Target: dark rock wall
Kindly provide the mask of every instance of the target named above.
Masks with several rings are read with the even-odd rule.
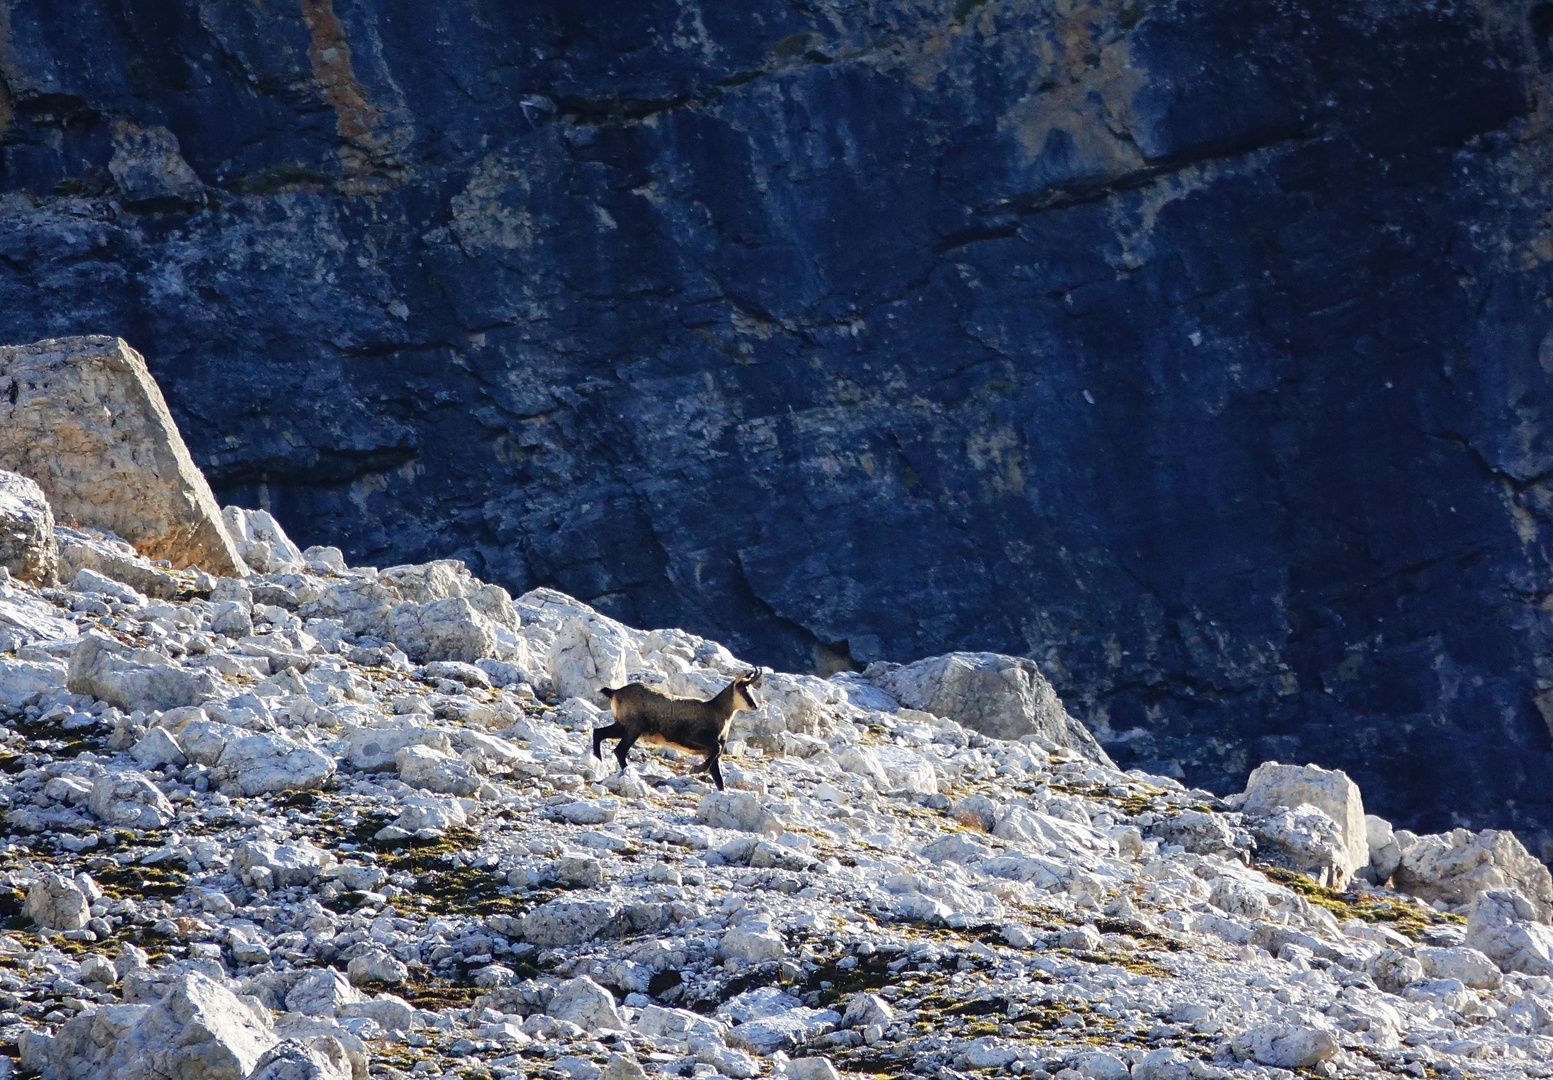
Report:
[[[1229,788],[1265,756],[1347,768],[1374,809],[1415,827],[1514,825],[1534,844],[1553,835],[1553,756],[1538,699],[1553,685],[1547,529],[1553,516],[1553,166],[1548,133],[1553,4],[1315,4],[1283,0],[799,2],[388,0],[5,0],[0,319],[7,342],[81,332],[123,334],[150,360],[199,462],[224,498],[270,506],[300,542],[339,542],[354,559],[391,562],[454,554],[512,589],[552,583],[638,625],[681,624],[783,668],[984,648],[1034,655],[1115,756]]]

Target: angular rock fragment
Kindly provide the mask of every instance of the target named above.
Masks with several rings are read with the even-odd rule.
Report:
[[[48,339],[28,345],[0,347],[0,385],[13,388],[0,396],[0,465],[34,479],[47,496],[58,519],[71,525],[104,528],[128,540],[149,558],[166,558],[176,566],[198,566],[211,573],[242,576],[246,570],[223,526],[213,493],[189,455],[160,391],[139,355],[120,339],[100,336]]]
[[[1269,761],[1258,766],[1247,779],[1242,810],[1249,817],[1267,817],[1283,811],[1293,811],[1303,804],[1313,807],[1333,822],[1337,827],[1338,857],[1330,861],[1334,875],[1340,884],[1370,861],[1368,830],[1359,789],[1347,775],[1339,770],[1326,770],[1313,765],[1298,766]],[[1308,861],[1318,859],[1313,850],[1321,841],[1315,835],[1325,830],[1316,821],[1307,828],[1292,821],[1287,828],[1292,841],[1304,844],[1299,834],[1312,834]]]
[[[132,829],[160,828],[172,821],[175,815],[172,805],[165,795],[142,774],[129,770],[107,772],[94,781],[88,801],[88,806],[92,813],[107,824]]]
[[[52,511],[42,490],[35,482],[17,473],[0,470],[0,564],[14,577],[34,585],[53,585],[57,577],[59,554]]]
[[[1461,828],[1447,834],[1420,836],[1401,851],[1393,882],[1396,889],[1429,901],[1440,900],[1454,907],[1468,904],[1479,894],[1488,890],[1511,889],[1531,902],[1541,922],[1553,919],[1553,878],[1547,866],[1530,854],[1511,831],[1487,830],[1476,834]]]
[[[584,975],[569,980],[558,986],[546,1010],[550,1016],[574,1023],[588,1032],[594,1033],[606,1030],[625,1030],[626,1026],[619,1014],[612,994]]]
[[[184,670],[162,654],[150,649],[133,649],[101,634],[91,633],[82,638],[71,657],[67,686],[70,692],[88,695],[110,703],[124,710],[160,711],[199,704],[218,693],[219,684],[209,672]]]
[[[1519,972],[1536,976],[1553,976],[1553,928],[1539,921],[1537,907],[1522,895],[1506,888],[1483,891],[1475,897],[1469,910],[1465,945],[1483,953],[1504,972]]]
[[[906,706],[958,721],[964,726],[993,738],[1018,739],[1029,734],[1038,736],[1057,746],[1072,748],[1092,760],[1110,765],[1109,759],[1086,727],[1070,716],[1034,660],[991,653],[951,653],[868,674],[881,689]]]
[[[72,931],[84,928],[90,918],[89,899],[75,881],[62,875],[50,873],[44,875],[29,888],[23,914],[33,920],[38,926],[57,931]]]
[[[252,795],[292,790],[315,790],[323,787],[336,773],[334,757],[280,735],[258,733],[243,735],[225,743],[218,760],[219,768],[231,772],[242,795]]]

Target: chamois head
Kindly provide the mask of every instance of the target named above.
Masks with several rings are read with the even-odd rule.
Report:
[[[755,669],[735,677],[732,685],[735,702],[735,709],[743,708],[753,711],[759,709],[759,703],[752,689],[761,686],[762,676],[762,671]]]

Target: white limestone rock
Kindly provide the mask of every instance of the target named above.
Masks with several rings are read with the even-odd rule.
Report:
[[[1341,770],[1326,770],[1313,765],[1295,766],[1270,761],[1259,765],[1248,778],[1242,808],[1247,817],[1265,817],[1306,804],[1311,805],[1337,825],[1342,857],[1333,864],[1333,871],[1341,884],[1370,861],[1368,831],[1359,787]]]
[[[1493,961],[1478,949],[1461,946],[1455,947],[1436,947],[1420,946],[1414,951],[1427,977],[1437,979],[1454,979],[1473,989],[1494,989],[1502,984],[1502,975]]]
[[[406,745],[395,752],[395,759],[401,781],[411,786],[438,793],[465,796],[474,795],[480,788],[482,780],[472,767],[459,757],[437,751],[422,745]]]
[[[450,597],[424,604],[404,603],[392,609],[389,616],[391,639],[413,660],[418,662],[437,661],[459,661],[471,663],[480,659],[499,655],[501,641],[495,623],[463,597]]]
[[[22,1044],[23,1061],[53,1080],[88,1080],[105,1076],[125,1080],[247,1080],[265,1054],[278,1040],[267,1014],[244,1001],[202,973],[190,972],[174,977],[165,995],[154,1005],[124,1005],[82,1013],[66,1023],[55,1038],[35,1035]]]
[[[1338,1053],[1341,1045],[1331,1032],[1322,1028],[1293,1024],[1269,1023],[1257,1026],[1236,1035],[1230,1041],[1231,1050],[1237,1058],[1282,1069],[1306,1069],[1328,1060]]]
[[[271,514],[264,510],[249,510],[234,506],[222,508],[222,521],[236,548],[246,564],[253,570],[260,573],[296,572],[307,567],[302,554]]]
[[[36,586],[54,585],[57,579],[59,556],[53,513],[41,488],[32,480],[17,473],[0,469],[0,567],[5,567],[13,577]]]
[[[751,920],[731,929],[724,935],[717,954],[724,959],[736,959],[754,963],[780,959],[788,953],[785,941],[768,920]]]
[[[404,800],[402,809],[395,822],[399,828],[409,833],[414,833],[420,830],[429,829],[441,832],[466,825],[469,818],[457,798],[414,796]]]
[[[22,913],[38,925],[54,931],[72,931],[84,928],[91,917],[88,897],[78,883],[72,879],[55,873],[49,873],[41,876],[28,890]]]
[[[1088,729],[1069,714],[1034,660],[991,653],[952,653],[901,666],[872,668],[865,674],[880,688],[903,705],[957,721],[964,726],[993,738],[1016,739],[1035,734],[1058,746],[1072,748],[1088,759],[1107,765],[1113,764]]]
[[[93,529],[76,529],[56,525],[55,534],[59,550],[59,577],[61,581],[75,581],[82,570],[90,570],[102,576],[130,587],[149,598],[173,599],[186,584],[177,575],[155,566],[127,542],[112,534]]]
[[[575,900],[559,899],[547,902],[524,916],[521,921],[521,933],[524,940],[543,947],[576,946],[598,937],[617,936],[623,927],[621,906],[609,900]]]
[[[384,771],[398,768],[395,755],[401,748],[416,744],[447,755],[452,748],[447,731],[418,724],[411,717],[394,717],[381,724],[370,726],[346,725],[344,729],[346,745],[345,758],[353,768],[365,771]]]
[[[355,1004],[366,1000],[346,976],[331,966],[306,972],[291,988],[286,995],[285,1003],[288,1010],[306,1015],[334,1017],[346,1005]]]
[[[98,633],[84,635],[72,654],[66,684],[70,692],[87,695],[112,704],[123,710],[161,711],[200,704],[218,693],[221,684],[207,671],[190,671],[180,668],[164,655],[149,649],[132,649]]]
[[[337,771],[333,757],[279,734],[253,733],[226,742],[219,759],[220,768],[232,774],[241,793],[248,796],[294,790],[315,790],[324,787]]]
[[[169,764],[180,766],[187,764],[188,759],[174,736],[163,727],[151,727],[146,734],[130,748],[130,756],[144,768],[154,769]]]
[[[23,660],[0,654],[0,706],[18,709],[44,695],[64,691],[67,668],[63,662],[47,660]],[[7,629],[0,624],[0,640],[6,635]]]
[[[711,827],[758,833],[780,834],[784,829],[782,822],[758,797],[747,792],[733,791],[707,793],[699,802],[696,811],[696,820]]]
[[[94,781],[87,805],[94,815],[107,824],[132,829],[161,828],[175,818],[175,811],[167,797],[145,776],[132,770],[106,772]]]
[[[374,948],[350,960],[347,969],[350,982],[355,985],[385,984],[398,985],[409,979],[409,967],[382,948]]]
[[[241,875],[261,868],[275,886],[307,885],[323,876],[326,870],[335,863],[335,855],[302,840],[279,844],[264,839],[239,843],[231,856],[232,872]]]
[[[1469,909],[1465,945],[1483,953],[1504,972],[1518,972],[1538,976],[1553,976],[1553,928],[1539,922],[1537,908],[1530,900],[1513,890],[1495,889],[1478,893]]]
[[[876,994],[861,992],[853,995],[848,1003],[840,1025],[847,1028],[865,1027],[874,1024],[888,1024],[894,1021],[895,1012],[886,1001]]]
[[[1517,837],[1509,831],[1487,830],[1475,834],[1464,828],[1449,833],[1417,837],[1402,853],[1392,881],[1397,890],[1431,901],[1440,900],[1454,907],[1466,905],[1485,890],[1512,889],[1532,903],[1540,922],[1553,920],[1553,879],[1547,866],[1527,852]]]
[[[146,557],[169,559],[175,567],[199,566],[209,573],[242,576],[246,570],[220,520],[220,512],[208,484],[190,456],[159,389],[141,357],[120,338],[93,336],[43,340],[27,345],[0,347],[0,380],[20,389],[15,398],[0,399],[0,466],[30,477],[43,489],[58,519],[109,530],[129,541]]]
[[[343,1044],[336,1038],[324,1034],[300,1039],[288,1038],[274,1046],[261,1057],[247,1080],[353,1080],[354,1074],[349,1054]]]
[[[591,1035],[605,1030],[624,1031],[628,1027],[617,1010],[613,994],[584,975],[561,983],[546,1009],[547,1015],[576,1024]]]
[[[1352,874],[1352,855],[1340,826],[1321,810],[1311,804],[1303,803],[1290,808],[1279,808],[1266,816],[1255,819],[1252,831],[1264,849],[1270,849],[1283,857],[1293,869],[1308,875],[1321,884],[1336,887],[1344,885]]]
[[[1366,837],[1370,855],[1367,867],[1361,869],[1361,876],[1373,884],[1382,885],[1387,883],[1400,865],[1402,850],[1390,823],[1384,819],[1374,815],[1365,815]]]

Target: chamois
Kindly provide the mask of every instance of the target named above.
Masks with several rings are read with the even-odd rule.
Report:
[[[752,689],[761,685],[762,672],[752,670],[738,676],[714,697],[706,701],[663,694],[638,682],[618,688],[601,688],[599,692],[609,699],[615,723],[593,730],[593,754],[602,761],[601,744],[604,739],[619,739],[614,752],[622,772],[626,768],[628,751],[640,738],[708,755],[703,763],[690,771],[710,773],[719,791],[725,787],[717,761],[726,747],[726,736],[736,710],[759,708]]]

